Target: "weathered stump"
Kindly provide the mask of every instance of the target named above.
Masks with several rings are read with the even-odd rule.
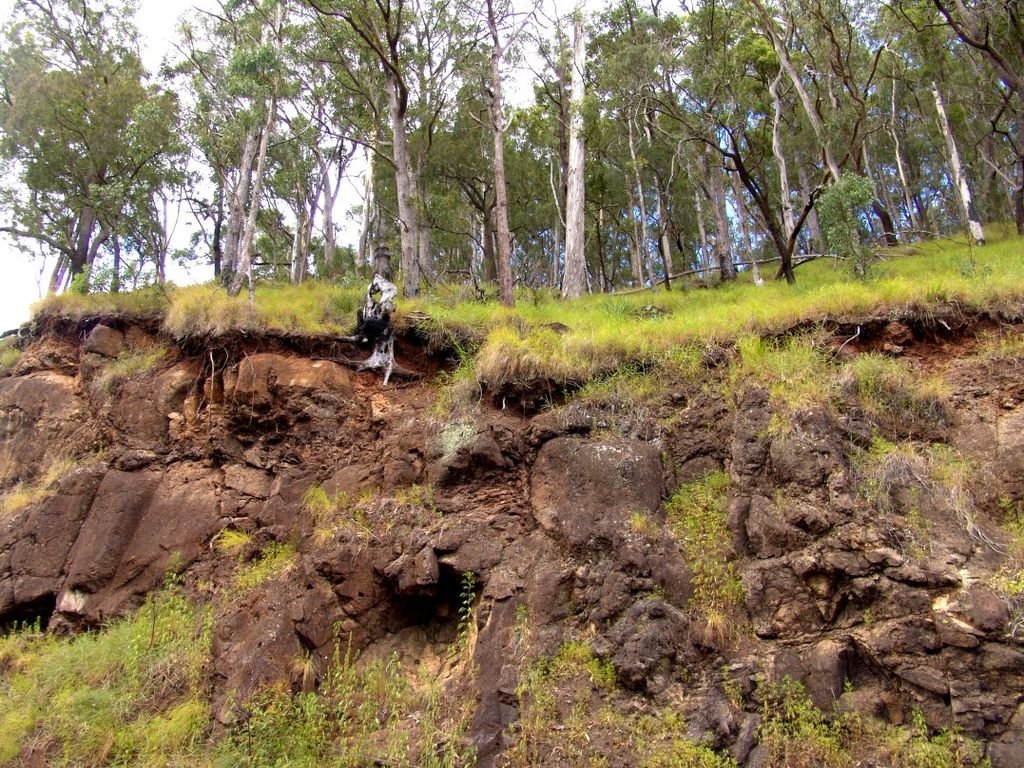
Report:
[[[384,373],[384,385],[387,385],[394,366],[394,337],[391,316],[395,309],[394,299],[397,295],[397,287],[378,272],[368,287],[363,306],[357,313],[357,324],[355,337],[360,345],[372,347],[371,355],[359,365],[358,371],[383,369]]]

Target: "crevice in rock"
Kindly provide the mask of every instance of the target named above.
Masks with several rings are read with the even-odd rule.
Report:
[[[47,631],[56,609],[56,596],[52,594],[46,594],[30,602],[19,604],[12,610],[0,616],[0,633],[5,633],[17,628],[38,626],[40,631]]]

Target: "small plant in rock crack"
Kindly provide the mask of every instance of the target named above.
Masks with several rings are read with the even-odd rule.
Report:
[[[458,608],[458,621],[455,642],[457,649],[465,648],[469,643],[474,626],[477,579],[475,573],[471,571],[467,571],[462,574]]]
[[[349,532],[363,542],[376,537],[377,530],[388,527],[382,520],[371,521],[372,512],[380,512],[376,490],[370,488],[354,493],[339,491],[332,496],[322,486],[314,485],[309,488],[304,497],[304,508],[312,515],[315,531],[314,536],[321,541],[327,541],[341,532]]]
[[[730,477],[724,471],[710,473],[701,479],[683,486],[666,503],[666,516],[669,528],[679,543],[692,571],[693,594],[688,605],[689,609],[704,621],[703,635],[707,642],[717,644],[728,642],[735,631],[735,620],[740,614],[744,599],[744,589],[735,563],[731,561],[731,533],[727,525],[726,502]]]

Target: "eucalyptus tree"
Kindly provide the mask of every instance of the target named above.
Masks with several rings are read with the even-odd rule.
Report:
[[[748,0],[761,29],[771,42],[779,59],[780,69],[793,86],[820,148],[826,184],[839,179],[842,169],[851,168],[860,173],[865,171],[865,144],[869,135],[880,128],[875,118],[878,108],[874,102],[880,77],[880,62],[888,47],[888,39],[871,35],[881,29],[875,23],[876,5],[858,0],[788,0],[769,6],[762,0]],[[893,245],[897,240],[890,212],[884,201],[876,198],[871,207],[879,220],[887,243]]]
[[[128,237],[127,215],[144,218],[148,226],[159,226],[149,202],[164,183],[180,147],[176,139],[177,101],[171,93],[149,84],[137,50],[132,5],[71,0],[18,0],[3,32],[0,62],[3,97],[0,101],[0,149],[7,181],[0,189],[0,206],[10,221],[0,228],[23,244],[33,242],[57,258],[48,287],[56,291],[95,265],[103,247],[111,248],[119,267],[122,244],[141,249],[141,240]]]
[[[291,21],[288,0],[252,0],[248,2],[225,2],[214,11],[202,13],[182,25],[178,59],[172,71],[185,80],[192,105],[188,123],[196,149],[211,170],[215,192],[213,202],[198,200],[198,207],[213,216],[212,254],[215,270],[233,295],[239,291],[243,280],[248,280],[252,292],[252,249],[259,221],[268,166],[268,152],[277,126],[282,103],[293,87],[284,55]]]
[[[1018,175],[1013,192],[1014,216],[1018,233],[1024,234],[1024,12],[1019,3],[1012,0],[1001,2],[966,2],[962,0],[932,0],[936,10],[959,40],[981,55],[1002,87],[1003,94],[993,116],[990,120],[994,133],[1002,138],[1013,152]]]
[[[758,223],[777,252],[780,262],[779,276],[793,283],[793,256],[798,246],[800,233],[813,206],[816,192],[812,191],[793,212],[788,226],[786,220],[791,199],[780,190],[779,157],[773,155],[771,138],[778,123],[773,119],[775,111],[770,95],[772,81],[777,77],[780,64],[772,44],[764,39],[741,1],[726,4],[708,3],[699,7],[687,21],[685,32],[688,42],[683,66],[674,80],[675,100],[662,100],[660,108],[665,116],[675,122],[683,136],[716,152],[725,171],[736,176],[750,197],[752,207],[759,215]],[[797,134],[800,124],[793,122],[787,132]],[[790,146],[800,146],[796,140]]]
[[[410,68],[409,33],[416,13],[411,0],[384,0],[371,4],[353,0],[307,0],[318,14],[341,20],[355,36],[339,51],[344,58],[346,49],[363,48],[382,70],[387,100],[392,142],[391,161],[394,167],[401,249],[401,267],[404,274],[403,292],[407,296],[416,296],[420,289],[420,264],[417,246],[419,234],[419,219],[416,196],[416,183],[409,155]],[[359,88],[372,97],[366,84]],[[358,81],[364,80],[361,73],[352,78]],[[363,60],[358,53],[355,58]]]
[[[898,3],[881,21],[894,26],[899,25],[900,33],[891,46],[894,71],[900,71],[914,97],[914,107],[937,150],[930,152],[930,161],[937,164],[940,171],[935,182],[945,202],[930,214],[933,224],[951,224],[966,227],[977,242],[983,242],[985,237],[981,217],[974,201],[974,187],[984,174],[976,148],[982,145],[989,131],[984,120],[971,120],[959,102],[968,98],[982,114],[987,110],[985,103],[991,100],[991,88],[994,78],[979,77],[974,68],[971,49],[960,42],[941,22],[941,18],[931,3],[922,1]]]
[[[653,284],[658,278],[654,254],[661,255],[660,276],[669,285],[673,245],[679,243],[683,220],[672,221],[678,198],[671,191],[683,176],[679,164],[680,134],[674,127],[667,127],[661,114],[678,112],[678,83],[682,76],[680,70],[685,41],[682,36],[683,24],[680,15],[662,13],[656,4],[645,8],[635,0],[623,0],[608,9],[598,20],[598,29],[593,38],[595,92],[607,114],[614,116],[619,128],[619,165],[626,170],[622,177],[632,201],[630,207],[636,212],[631,217],[631,270],[636,280]]]
[[[566,241],[565,272],[561,292],[563,298],[577,298],[586,291],[584,240],[584,213],[585,201],[583,120],[586,41],[582,13],[576,12],[573,21],[573,53],[572,57],[568,141],[569,145],[567,175],[566,212]]]

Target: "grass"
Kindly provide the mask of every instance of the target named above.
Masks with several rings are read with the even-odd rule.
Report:
[[[926,317],[948,303],[965,310],[1019,310],[1024,297],[1024,260],[1020,255],[1023,239],[1009,234],[1009,228],[994,228],[989,244],[971,249],[972,270],[962,269],[968,254],[966,246],[943,240],[914,245],[912,256],[894,256],[872,267],[873,279],[857,282],[830,261],[822,260],[801,266],[796,287],[772,282],[758,289],[745,278],[712,290],[647,291],[617,296],[593,295],[565,304],[543,291],[521,291],[516,310],[508,310],[493,302],[469,301],[463,289],[441,286],[430,295],[399,302],[399,315],[410,315],[429,339],[461,351],[464,359],[475,356],[473,379],[490,388],[528,387],[539,379],[570,389],[613,374],[624,366],[639,365],[647,370],[670,361],[690,343],[721,343],[771,333],[828,317],[874,315],[903,312]],[[241,330],[270,329],[299,332],[341,333],[351,329],[364,289],[311,282],[300,285],[260,284],[252,306],[245,297],[230,298],[216,285],[144,290],[132,294],[49,297],[36,310],[68,314],[94,314],[101,311],[162,311],[166,331],[176,337]]]
[[[762,720],[759,732],[760,743],[765,752],[764,768],[852,768],[858,765],[890,765],[896,768],[984,768],[990,764],[983,756],[981,745],[953,730],[942,730],[932,733],[920,712],[914,711],[910,728],[890,726],[852,713],[826,715],[812,704],[801,684],[787,678],[763,688]]]
[[[465,702],[443,702],[436,685],[416,678],[416,670],[404,668],[395,656],[358,666],[352,654],[338,651],[319,691],[292,695],[281,687],[266,688],[248,707],[251,716],[214,749],[218,767],[272,766],[360,768],[367,765],[416,765],[425,768],[451,768],[473,765],[473,750],[463,737],[469,720]]]
[[[50,765],[109,765],[156,766],[191,763],[200,756],[211,721],[203,686],[211,635],[210,614],[169,590],[150,597],[134,617],[113,622],[101,631],[64,639],[39,633],[36,628],[27,627],[0,637],[0,763],[12,762],[29,746]]]
[[[734,618],[744,599],[744,592],[737,569],[731,559],[731,534],[727,525],[725,503],[729,482],[728,474],[720,471],[710,473],[700,480],[682,486],[666,503],[666,514],[669,527],[678,540],[692,572],[693,593],[688,608],[704,621],[704,640],[709,643],[720,644],[730,639],[736,630]]]
[[[522,672],[517,690],[521,718],[509,737],[515,739],[501,757],[503,768],[524,768],[542,765],[577,765],[584,766],[635,765],[644,768],[735,768],[735,762],[705,746],[694,743],[682,735],[685,723],[669,706],[642,713],[619,703],[614,667],[608,662],[597,658],[587,641],[574,640],[564,643],[555,656],[536,659]]]
[[[211,544],[217,552],[233,557],[237,558],[241,557],[244,551],[249,545],[253,539],[252,535],[246,532],[230,528],[224,528],[212,538]]]
[[[848,364],[840,382],[842,389],[855,396],[868,416],[887,434],[903,437],[909,437],[944,428],[950,419],[946,401],[948,394],[941,380],[933,378],[922,378],[910,369],[904,361],[873,353],[859,355]]]
[[[474,764],[473,750],[465,737],[470,713],[466,701],[448,701],[441,694],[440,685],[417,668],[405,667],[394,657],[361,664],[339,647],[318,691],[292,695],[283,685],[265,688],[246,704],[247,719],[225,729],[214,724],[206,682],[211,646],[212,611],[194,605],[171,587],[151,597],[135,615],[112,622],[99,631],[65,639],[42,633],[35,627],[23,627],[0,638],[0,764],[20,764],[19,758],[30,755],[29,763],[59,766],[130,766],[137,768],[184,766],[227,768],[237,766],[317,766],[416,765],[425,768],[460,768]]]
[[[152,372],[169,354],[169,349],[164,346],[156,346],[148,349],[126,350],[107,363],[97,378],[96,385],[106,392],[110,392],[120,383],[128,379],[136,377]]]
[[[751,383],[768,388],[774,406],[784,411],[791,411],[800,408],[830,402],[835,390],[835,375],[834,368],[822,350],[807,337],[799,337],[778,341],[748,335],[740,338],[737,343],[739,354],[729,370],[730,388],[734,390],[740,385]]]
[[[0,342],[0,375],[12,370],[21,358],[22,351],[8,342]]]
[[[438,516],[433,487],[428,484],[414,484],[407,487],[395,489],[390,496],[370,487],[357,493],[339,491],[332,495],[319,485],[312,485],[304,495],[304,508],[312,519],[314,539],[322,543],[339,536],[349,536],[361,542],[380,541],[391,533],[398,524],[406,523],[421,527],[427,525]]]
[[[996,550],[1001,548],[978,523],[978,513],[972,488],[975,482],[975,469],[968,459],[951,447],[940,443],[922,445],[914,442],[892,443],[876,435],[871,446],[854,457],[854,465],[860,478],[859,493],[891,525],[891,536],[905,555],[920,558],[929,553],[932,527],[925,514],[941,515],[981,544]],[[904,523],[898,526],[895,521],[897,516],[902,516]]]
[[[984,359],[991,360],[1018,360],[1024,362],[1024,334],[1008,331],[987,333],[982,338],[977,351],[978,355]]]
[[[241,591],[246,591],[254,589],[271,579],[279,578],[295,566],[296,550],[292,545],[272,542],[267,545],[256,559],[240,568],[235,575],[235,588]]]
[[[60,481],[74,469],[76,463],[73,459],[66,457],[58,457],[51,460],[34,479],[17,483],[0,496],[0,520],[5,519],[28,506],[43,501],[54,494]]]

